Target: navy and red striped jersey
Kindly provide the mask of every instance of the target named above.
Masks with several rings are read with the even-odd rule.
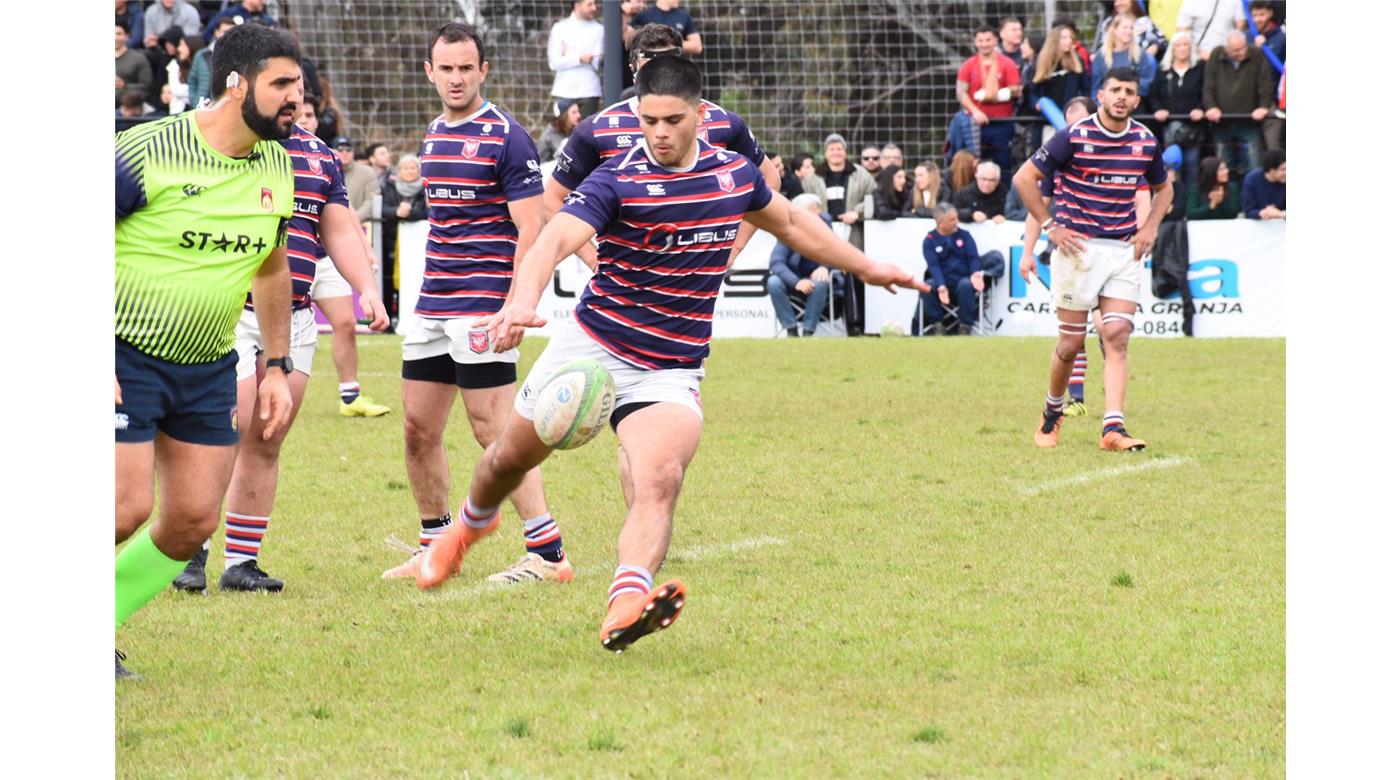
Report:
[[[639,99],[634,97],[610,106],[580,123],[574,130],[559,153],[552,178],[572,191],[597,167],[611,158],[629,151],[644,140],[638,111]],[[712,102],[701,100],[706,112],[698,130],[700,139],[749,159],[758,167],[766,157],[766,153],[743,120],[737,115]]]
[[[510,216],[508,203],[543,194],[542,177],[535,143],[514,118],[488,101],[469,117],[450,123],[440,116],[431,123],[420,151],[429,220],[424,278],[415,311],[418,316],[436,319],[490,315],[500,310],[512,279],[518,231]]]
[[[1038,150],[1030,160],[1048,178],[1055,178],[1054,214],[1058,222],[1090,237],[1126,240],[1137,232],[1134,196],[1142,181],[1153,187],[1166,182],[1166,171],[1157,139],[1141,122],[1130,119],[1127,127],[1120,133],[1109,133],[1098,121],[1096,113],[1058,132]]]
[[[763,209],[773,196],[755,165],[748,158],[698,140],[697,160],[685,170],[665,168],[653,161],[644,142],[594,171],[566,200],[561,211],[586,221],[598,232],[599,268],[580,297],[574,317],[585,332],[611,354],[642,369],[697,368],[708,354],[713,313],[732,247],[746,212]]]
[[[317,259],[327,256],[319,238],[319,222],[322,209],[331,202],[350,208],[339,161],[318,137],[295,125],[290,137],[280,142],[291,158],[295,177],[293,215],[288,224],[287,254],[291,274],[293,311],[311,306],[310,289],[314,280]],[[246,299],[244,309],[253,310],[251,291]]]

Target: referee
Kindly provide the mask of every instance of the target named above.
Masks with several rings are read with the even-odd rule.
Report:
[[[291,158],[277,141],[290,135],[302,88],[300,51],[288,36],[261,25],[243,25],[228,31],[213,55],[213,82],[223,91],[213,108],[178,114],[116,135],[115,342],[116,542],[128,541],[115,560],[116,626],[169,585],[217,526],[221,500],[229,481],[237,443],[235,329],[250,287],[269,360],[268,376],[258,389],[268,437],[286,423],[291,408],[288,387],[291,290],[286,244],[294,192]],[[137,533],[152,512],[156,477],[162,489],[157,520]],[[124,666],[117,651],[116,677],[133,676]]]

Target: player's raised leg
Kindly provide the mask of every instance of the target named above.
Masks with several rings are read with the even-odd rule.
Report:
[[[1128,340],[1134,326],[1133,318],[1138,304],[1134,301],[1106,297],[1101,299],[1102,322],[1099,335],[1105,351],[1104,377],[1105,405],[1101,449],[1115,451],[1139,451],[1146,448],[1147,442],[1131,437],[1126,431],[1123,414],[1128,374],[1127,361]]]
[[[503,431],[482,455],[475,468],[467,499],[459,511],[458,521],[450,526],[447,532],[435,539],[426,554],[421,556],[421,564],[415,573],[416,583],[423,590],[434,588],[455,574],[471,545],[491,532],[499,525],[500,505],[519,487],[530,472],[536,469],[553,451],[540,440],[531,421],[511,410]]]
[[[676,403],[656,403],[627,416],[618,426],[618,433],[631,474],[632,500],[618,543],[618,566],[609,592],[607,616],[600,630],[600,641],[605,649],[620,651],[647,634],[669,627],[681,610],[687,591],[678,578],[655,588],[653,579],[662,565],[671,540],[673,519],[685,472],[698,447],[703,423],[695,410]]]

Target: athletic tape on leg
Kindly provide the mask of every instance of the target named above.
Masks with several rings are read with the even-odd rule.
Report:
[[[1111,321],[1121,321],[1126,323],[1131,334],[1135,327],[1133,314],[1114,312],[1102,314],[1102,321],[1106,324]]]

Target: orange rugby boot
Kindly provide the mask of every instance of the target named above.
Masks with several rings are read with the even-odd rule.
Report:
[[[654,588],[649,594],[643,595],[629,593],[618,596],[611,604],[600,631],[600,640],[604,649],[620,653],[639,639],[649,634],[669,627],[680,613],[686,597],[686,587],[680,579],[674,579]]]
[[[1100,449],[1106,451],[1141,451],[1146,449],[1147,445],[1146,441],[1131,437],[1125,430],[1113,429],[1103,433],[1100,444]]]
[[[496,530],[500,522],[499,507],[485,527],[475,528],[467,524],[461,514],[444,532],[433,541],[426,553],[419,556],[420,564],[414,575],[416,583],[420,590],[429,590],[435,588],[458,573],[466,553],[473,544]]]
[[[1064,413],[1047,411],[1043,411],[1042,423],[1035,432],[1034,437],[1035,444],[1042,448],[1053,448],[1058,445],[1059,431]]]

